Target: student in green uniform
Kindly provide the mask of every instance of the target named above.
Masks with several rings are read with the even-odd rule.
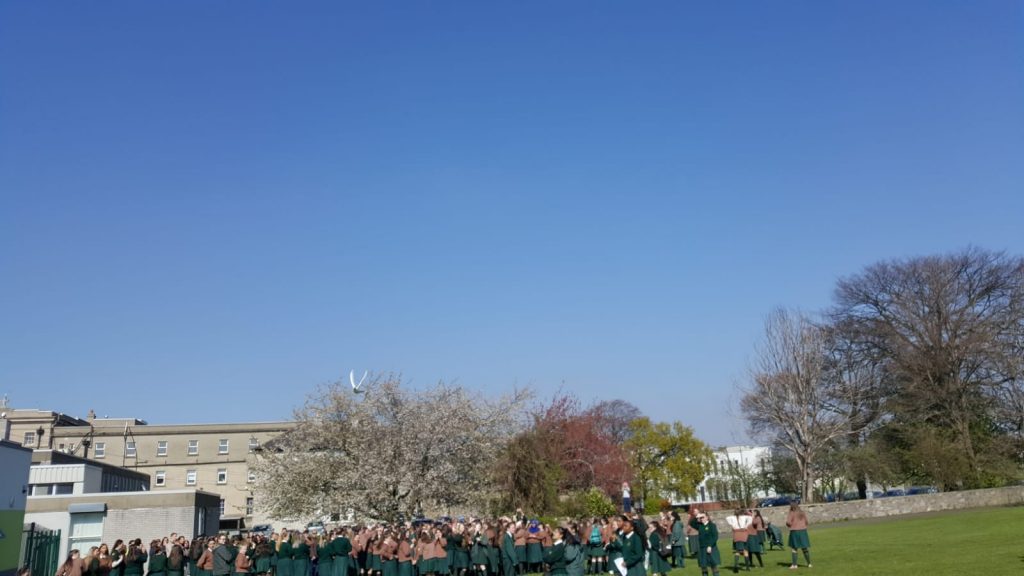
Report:
[[[333,570],[334,554],[331,544],[334,536],[334,531],[328,531],[322,537],[317,547],[316,564],[317,572],[318,576],[331,576]]]
[[[349,576],[352,564],[351,559],[353,548],[347,529],[343,529],[338,531],[330,544],[333,558],[331,574],[322,576]]]
[[[577,535],[580,529],[576,523],[571,523],[564,533],[565,543],[566,571],[568,576],[584,576],[587,554]]]
[[[747,548],[750,558],[748,561],[752,567],[752,561],[755,557],[760,567],[764,567],[762,556],[763,550],[763,542],[762,535],[764,531],[763,519],[756,510],[752,515],[752,522],[749,528],[749,533],[747,541]]]
[[[673,510],[670,515],[671,520],[670,537],[670,542],[672,550],[672,567],[685,568],[685,546],[686,542],[685,529],[677,511]]]
[[[111,560],[111,569],[110,576],[123,576],[125,569],[125,556],[128,549],[122,539],[117,539],[110,550]]]
[[[634,522],[629,519],[626,515],[621,516],[622,538],[622,558],[627,569],[626,576],[646,576],[646,571],[644,563],[645,559],[645,552],[643,542],[641,541],[643,537],[637,534]]]
[[[502,576],[516,576],[516,569],[517,561],[514,534],[514,526],[509,522],[504,528],[501,546]]]
[[[310,559],[311,549],[308,537],[304,535],[300,535],[297,539],[297,543],[293,545],[292,570],[292,576],[311,576],[310,571]]]
[[[702,575],[707,576],[709,568],[715,576],[719,576],[720,554],[717,545],[719,534],[717,527],[704,512],[700,512],[690,522],[690,526],[698,531],[698,561],[701,569]]]
[[[649,551],[648,558],[649,570],[652,575],[659,575],[666,576],[672,569],[668,561],[672,554],[672,547],[669,541],[669,536],[667,532],[660,522],[656,521],[651,523],[652,530],[648,537],[649,543]]]
[[[618,576],[626,576],[626,566],[623,560],[622,521],[620,517],[615,517],[609,524],[610,530],[607,544],[605,545],[606,555],[608,559],[607,569],[609,573]]]
[[[259,536],[253,554],[253,571],[258,576],[266,576],[271,572],[273,561],[271,543],[267,541],[264,537]]]
[[[810,546],[809,536],[807,530],[808,524],[808,520],[805,512],[800,509],[799,505],[794,503],[790,505],[790,510],[787,516],[786,524],[790,530],[788,540],[788,544],[791,549],[791,556],[792,560],[790,568],[795,569],[798,567],[797,562],[797,549],[802,550],[805,559],[808,567],[811,567]]]
[[[565,530],[561,527],[555,527],[553,531],[553,537],[552,544],[544,554],[543,560],[549,567],[549,572],[550,576],[568,576],[565,546]]]
[[[161,540],[153,540],[150,544],[150,555],[147,576],[166,576],[167,568],[167,559]]]
[[[179,544],[174,544],[171,548],[170,552],[167,556],[167,576],[184,576],[185,567],[187,563],[183,549]]]
[[[148,558],[148,553],[143,549],[141,539],[135,539],[129,545],[127,553],[125,557],[125,576],[141,576],[143,573],[143,567]]]
[[[291,535],[288,530],[283,530],[278,537],[276,555],[277,561],[276,572],[276,576],[295,576],[293,569],[293,562],[294,550],[291,541]]]

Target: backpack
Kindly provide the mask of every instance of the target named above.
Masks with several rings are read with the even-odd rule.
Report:
[[[595,524],[592,528],[591,533],[589,539],[589,543],[593,545],[600,545],[602,542],[600,527]]]

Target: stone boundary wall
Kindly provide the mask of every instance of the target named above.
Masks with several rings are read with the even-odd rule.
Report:
[[[848,520],[887,517],[939,511],[1014,505],[1024,505],[1024,486],[1009,487],[870,499],[841,502],[801,505],[812,525]],[[785,520],[789,506],[759,508],[765,520],[785,530]],[[733,511],[723,510],[709,513],[722,533],[729,533],[730,529],[725,520]]]

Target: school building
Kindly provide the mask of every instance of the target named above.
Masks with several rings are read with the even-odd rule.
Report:
[[[28,448],[69,454],[99,463],[138,472],[149,477],[149,488],[152,492],[186,490],[195,490],[219,495],[220,530],[242,530],[267,521],[260,514],[255,490],[256,476],[253,470],[256,452],[270,439],[294,427],[294,421],[270,422],[152,425],[139,418],[97,418],[92,410],[85,419],[50,411],[14,409],[0,403],[9,425],[7,438]]]

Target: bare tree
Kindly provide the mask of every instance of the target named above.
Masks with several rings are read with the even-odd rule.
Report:
[[[892,385],[886,407],[903,442],[913,444],[919,438],[933,447],[942,447],[942,437],[957,447],[965,467],[963,475],[949,487],[976,487],[985,484],[994,471],[998,477],[1003,446],[991,424],[1003,401],[1013,402],[1013,383],[1021,381],[1020,346],[1024,332],[1024,259],[977,249],[970,249],[951,255],[922,257],[874,264],[858,275],[839,281],[836,293],[837,306],[833,316],[848,338],[868,354],[884,361]],[[1008,413],[1006,421],[1013,422],[1013,413]]]
[[[351,511],[364,518],[391,520],[427,509],[479,503],[491,492],[495,459],[507,440],[519,429],[528,391],[519,391],[493,401],[461,388],[440,383],[426,390],[403,389],[399,378],[391,376],[370,382],[357,395],[346,381],[318,388],[295,415],[298,426],[265,446],[256,462],[262,506],[272,518],[291,519]]]
[[[777,444],[792,453],[797,462],[801,478],[801,496],[804,502],[812,502],[815,477],[815,459],[825,452],[835,439],[849,433],[849,418],[835,407],[842,404],[843,385],[829,368],[827,336],[824,329],[814,324],[805,316],[780,309],[772,313],[766,321],[764,338],[752,367],[749,385],[744,391],[741,404],[752,435],[769,434],[775,437]]]

